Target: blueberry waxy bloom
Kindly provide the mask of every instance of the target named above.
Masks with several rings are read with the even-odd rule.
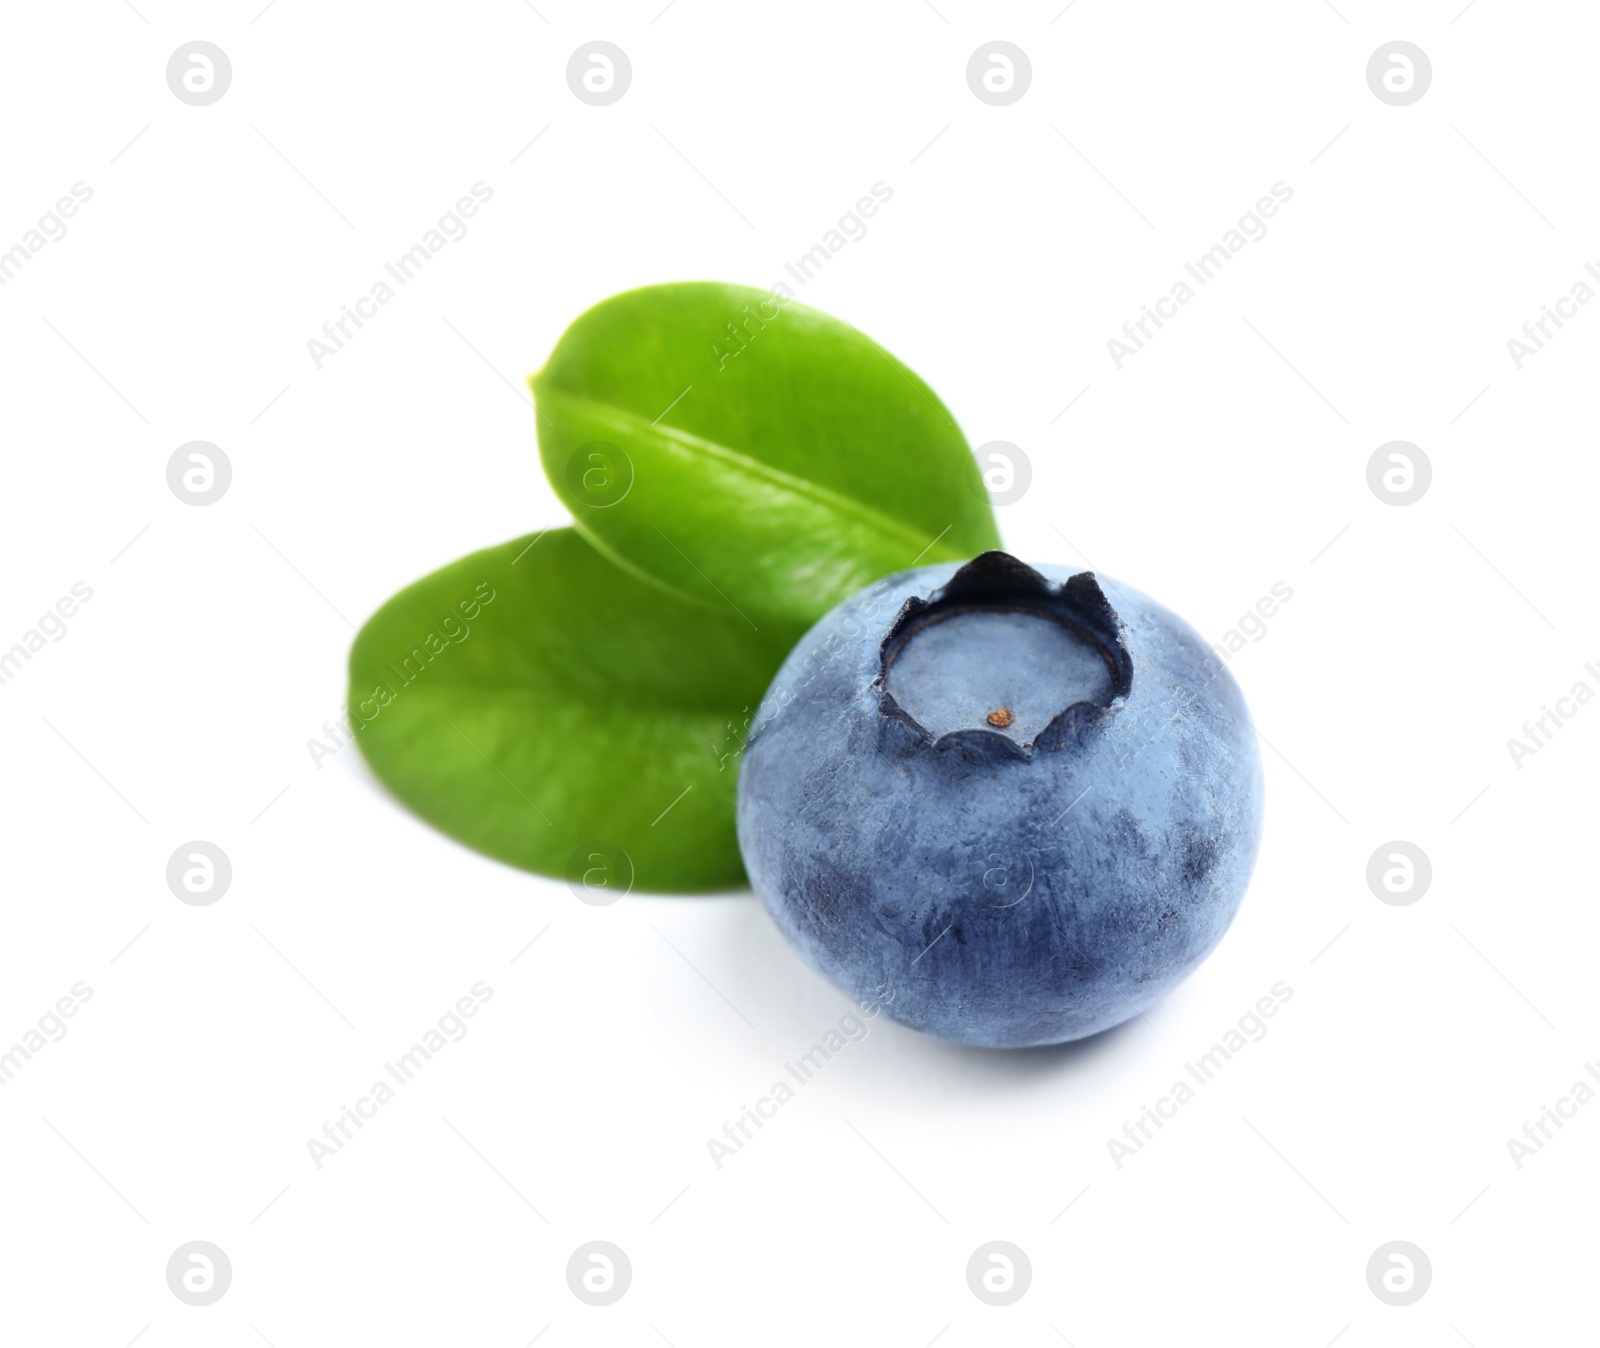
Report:
[[[811,630],[786,660],[756,718],[740,765],[738,839],[752,884],[790,942],[835,985],[916,1029],[968,1044],[1011,1047],[1064,1042],[1099,1032],[1136,1015],[1185,978],[1221,939],[1243,898],[1258,847],[1262,810],[1261,768],[1241,691],[1216,655],[1187,623],[1142,594],[1066,567],[1032,568],[999,551],[962,565],[946,564],[894,575],[840,604]]]

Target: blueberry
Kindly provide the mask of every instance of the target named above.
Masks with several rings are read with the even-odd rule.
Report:
[[[1034,569],[999,551],[962,565],[946,564],[894,575],[843,602],[818,623],[787,658],[755,719],[740,767],[737,828],[749,878],[786,937],[815,968],[850,995],[921,1031],[963,1043],[999,1047],[1057,1043],[1092,1035],[1136,1015],[1184,979],[1219,942],[1243,898],[1259,843],[1263,789],[1255,738],[1239,688],[1219,658],[1186,622],[1138,592],[1062,566]]]

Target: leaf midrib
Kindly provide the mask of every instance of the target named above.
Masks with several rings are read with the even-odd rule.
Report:
[[[940,560],[956,560],[966,555],[959,546],[944,543],[942,536],[932,547],[921,542],[922,536],[910,525],[849,496],[766,463],[742,451],[673,426],[647,423],[641,414],[560,388],[549,389],[547,395],[588,410],[598,421],[607,422],[643,436],[656,435],[687,450],[696,451],[792,493],[853,517],[878,534],[896,536],[912,547],[913,561],[927,556]],[[546,396],[545,387],[535,384],[535,397]],[[950,528],[963,522],[955,519]]]
[[[443,696],[469,694],[539,697],[559,697],[563,702],[594,710],[616,710],[620,703],[615,690],[594,692],[566,684],[532,684],[467,682],[442,678],[433,681],[429,687],[416,689],[412,697]],[[766,685],[750,693],[739,695],[731,694],[725,702],[698,706],[649,700],[646,694],[630,690],[621,700],[624,708],[683,717],[699,715],[724,716],[729,703],[737,698],[761,698],[766,690]],[[403,685],[394,691],[396,702],[412,685]]]

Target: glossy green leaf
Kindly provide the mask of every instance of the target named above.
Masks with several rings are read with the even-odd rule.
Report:
[[[389,600],[363,627],[352,648],[350,710],[358,742],[377,775],[411,809],[457,840],[514,865],[599,886],[666,891],[729,886],[742,881],[733,805],[738,758],[747,724],[799,630],[713,610],[669,595],[613,565],[570,529],[559,529],[474,553],[418,581]]]
[[[537,400],[539,444],[546,472],[586,538],[644,578],[726,612],[809,623],[873,579],[915,565],[969,557],[1000,544],[991,509],[968,445],[950,414],[922,380],[857,329],[779,294],[715,282],[655,286],[618,295],[587,311],[567,330],[543,370],[529,380]]]

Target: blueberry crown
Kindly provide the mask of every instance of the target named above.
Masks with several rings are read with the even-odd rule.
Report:
[[[985,753],[1028,757],[1034,749],[1057,748],[1103,724],[1115,703],[1131,693],[1133,669],[1126,628],[1091,571],[1079,572],[1058,585],[1008,553],[991,549],[961,567],[946,584],[925,598],[916,595],[905,601],[879,646],[879,672],[874,682],[882,715],[915,731],[922,742],[942,747],[953,743]],[[888,672],[912,636],[933,623],[974,611],[1026,611],[1062,624],[1099,651],[1110,672],[1110,692],[1105,701],[1078,701],[1062,709],[1032,744],[1020,744],[1008,735],[979,727],[954,731],[936,738],[901,707],[887,687]],[[1003,726],[1005,722],[991,718],[991,725]]]

